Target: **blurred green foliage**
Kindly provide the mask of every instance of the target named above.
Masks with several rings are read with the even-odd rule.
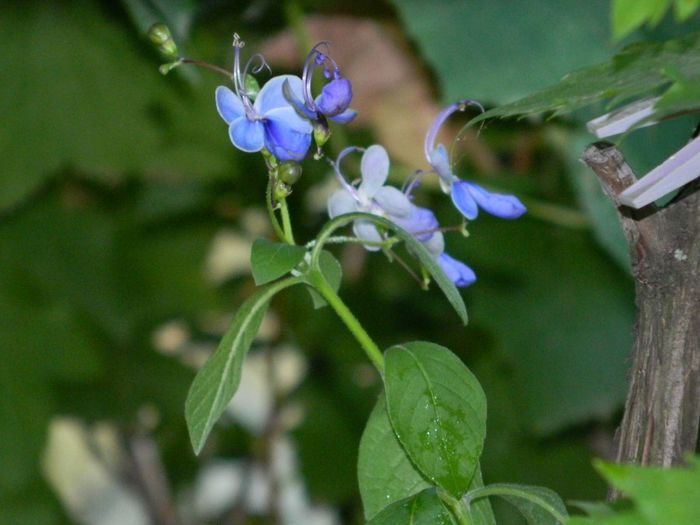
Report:
[[[167,19],[182,50],[220,65],[229,63],[231,32],[245,32],[250,45],[286,28],[282,4],[260,0],[230,5],[215,1],[169,2],[128,0],[122,2],[5,2],[0,8],[0,44],[5,58],[0,79],[0,156],[3,160],[0,185],[0,523],[39,525],[69,522],[42,477],[40,463],[50,418],[69,414],[89,423],[108,420],[127,430],[133,427],[143,406],[155,406],[160,417],[153,433],[175,493],[190,488],[199,467],[189,448],[182,407],[194,370],[154,350],[153,332],[175,318],[189,322],[198,341],[213,342],[220,335],[204,321],[213,313],[230,315],[250,293],[249,278],[235,277],[217,286],[204,277],[204,263],[216,233],[225,228],[240,231],[244,209],[261,206],[265,183],[262,162],[233,150],[212,102],[216,77],[187,69],[164,78],[158,72],[159,58],[142,36],[156,17]],[[500,161],[499,175],[481,173],[467,165],[464,175],[533,200],[582,211],[596,232],[534,217],[506,223],[484,217],[470,227],[470,238],[449,235],[450,253],[468,262],[480,277],[476,285],[463,293],[472,320],[465,330],[437,290],[422,292],[405,273],[379,256],[363,257],[351,249],[334,251],[352,273],[340,291],[383,348],[411,339],[431,340],[455,350],[471,367],[487,394],[489,420],[482,468],[488,482],[507,481],[548,486],[566,498],[600,499],[605,488],[589,464],[592,455],[604,452],[614,417],[623,400],[634,309],[632,288],[609,207],[596,199],[588,173],[573,166],[578,149],[584,140],[574,119],[549,125],[497,123],[488,127],[482,138]],[[552,83],[569,70],[604,60],[611,52],[607,2],[546,2],[515,8],[505,2],[424,2],[408,0],[377,5],[372,2],[302,2],[304,12],[376,20],[413,40],[412,58],[423,62],[433,76],[442,100],[469,97],[500,104]],[[293,290],[272,304],[284,326],[283,337],[301,346],[309,360],[310,375],[292,398],[305,407],[307,416],[293,432],[311,498],[337,506],[345,523],[359,523],[362,515],[355,481],[358,440],[378,394],[362,354],[329,309],[314,310],[306,291]],[[310,162],[291,200],[302,238],[312,238],[323,220],[321,213],[304,207],[304,191],[328,176],[323,164]],[[255,440],[230,429],[222,432],[204,457],[244,457],[256,451]],[[663,140],[630,141],[629,154],[658,163],[672,142],[691,130],[679,126]],[[446,199],[428,195],[444,224],[457,222]],[[515,163],[515,148],[522,137],[531,140],[525,165]],[[353,130],[348,138],[366,143],[373,129]],[[499,523],[519,523],[502,509]],[[542,129],[556,129],[556,139]]]

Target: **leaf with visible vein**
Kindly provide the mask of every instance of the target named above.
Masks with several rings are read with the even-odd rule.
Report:
[[[279,291],[300,281],[296,278],[289,278],[260,290],[244,302],[236,313],[217,349],[196,376],[190,388],[185,405],[185,416],[194,452],[199,455],[212,428],[232,398],[240,382],[242,364],[264,317],[271,298]]]
[[[385,379],[387,410],[396,435],[413,463],[428,480],[458,498],[468,490],[475,474],[483,446],[486,430],[486,398],[478,381],[458,357],[445,348],[429,342],[413,342],[391,347],[386,353],[386,368]]]

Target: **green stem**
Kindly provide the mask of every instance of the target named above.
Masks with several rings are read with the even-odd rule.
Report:
[[[310,283],[316,290],[327,302],[333,309],[356,339],[382,377],[384,373],[384,359],[380,349],[374,342],[351,311],[337,294],[326,280],[318,268],[312,268],[308,275]]]
[[[472,525],[472,520],[469,511],[464,508],[460,502],[446,493],[439,491],[438,495],[445,505],[446,504],[459,525]]]
[[[280,210],[282,218],[283,228],[285,239],[288,244],[294,245],[295,243],[289,212],[286,200],[286,198],[284,198],[279,201]]]
[[[564,524],[568,518],[560,512],[545,500],[535,495],[519,489],[501,485],[492,485],[472,490],[467,495],[470,502],[484,497],[495,496],[509,496],[527,500],[537,505],[554,517],[559,523]]]
[[[266,191],[266,206],[268,214],[273,228],[279,240],[286,242],[287,238],[284,231],[283,231],[275,214],[272,196],[273,178],[269,177],[268,183]]]

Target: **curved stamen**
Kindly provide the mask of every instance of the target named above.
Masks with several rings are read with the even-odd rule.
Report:
[[[412,197],[411,194],[413,190],[420,186],[422,177],[427,173],[422,170],[416,170],[404,183],[401,190],[409,199]]]
[[[249,74],[258,74],[266,69],[270,74],[272,71],[264,56],[260,53],[256,53],[248,59],[248,60],[240,75],[243,82],[241,93],[250,99],[250,95],[246,90],[245,80]]]
[[[245,46],[245,42],[241,40],[239,34],[235,33],[233,42],[234,52],[233,79],[234,89],[236,94],[242,102],[246,112],[246,116],[251,120],[256,119],[256,113],[251,101],[245,90],[245,76],[252,62],[259,54],[253,55],[246,64],[245,71],[241,73],[240,54],[240,50]],[[263,57],[261,62],[266,63]]]
[[[323,66],[325,71],[328,71],[327,63],[331,65],[333,69],[333,74],[334,78],[340,78],[340,70],[337,64],[328,54],[331,44],[327,41],[321,41],[312,47],[306,58],[303,67],[302,79],[303,89],[303,95],[306,106],[313,111],[318,111],[311,90],[314,70],[318,67]],[[319,47],[324,47],[326,53],[319,51]]]
[[[440,112],[433,122],[426,136],[424,144],[424,151],[426,158],[429,163],[432,163],[432,154],[435,148],[435,140],[440,129],[446,120],[456,111],[463,111],[469,106],[476,106],[481,112],[485,112],[483,106],[477,101],[469,99],[464,99],[453,104],[447,107]]]
[[[340,169],[340,163],[346,156],[354,152],[360,152],[365,151],[365,148],[351,146],[342,150],[335,161],[327,159],[333,168],[337,178],[343,187],[356,201],[360,202],[360,199],[356,189],[351,184],[347,182]]]

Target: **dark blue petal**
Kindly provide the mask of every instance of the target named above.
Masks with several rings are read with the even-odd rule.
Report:
[[[477,204],[470,191],[470,183],[463,181],[454,181],[451,187],[451,194],[452,200],[455,206],[467,219],[472,220],[476,218],[478,214],[478,209]]]
[[[468,266],[444,253],[443,253],[438,256],[437,260],[441,268],[454,284],[459,287],[465,287],[473,284],[476,280],[476,275]]]
[[[347,123],[353,120],[358,112],[352,109],[348,109],[343,112],[334,116],[328,118],[331,120],[343,124]]]
[[[309,122],[301,118],[291,106],[270,111],[266,114],[265,125],[265,146],[273,156],[282,161],[289,160],[300,161],[305,157],[311,143],[312,128]]]
[[[329,117],[333,117],[342,113],[348,108],[352,98],[352,87],[350,81],[344,78],[338,78],[329,82],[323,87],[320,95],[316,98],[315,102],[320,112]]]
[[[478,205],[486,212],[497,217],[505,219],[514,219],[519,217],[525,213],[526,209],[524,205],[514,196],[494,193],[489,192],[474,183],[463,182],[468,188],[469,192]]]
[[[238,118],[232,122],[229,128],[229,135],[231,140],[235,147],[245,152],[256,152],[261,150],[264,144],[264,127],[262,121],[251,121],[244,116]]]

